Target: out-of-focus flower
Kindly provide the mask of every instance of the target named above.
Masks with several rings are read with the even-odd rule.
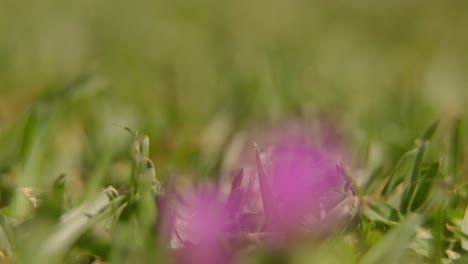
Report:
[[[259,188],[266,217],[266,228],[271,231],[278,232],[293,232],[304,228],[310,228],[310,224],[318,224],[323,208],[320,197],[338,187],[340,180],[336,167],[337,161],[324,150],[319,149],[314,146],[308,146],[304,141],[297,141],[292,138],[286,138],[272,148],[264,164],[258,151],[257,156],[257,164],[259,184]]]
[[[235,176],[230,183],[230,189],[219,183],[210,185],[199,185],[184,191],[176,191],[172,188],[164,195],[159,195],[158,200],[159,215],[157,229],[176,252],[177,263],[233,263],[238,250],[248,244],[281,239],[281,235],[301,234],[307,232],[322,231],[336,224],[342,210],[336,205],[344,201],[348,204],[346,190],[348,184],[339,163],[343,157],[340,146],[329,136],[326,141],[319,138],[310,139],[307,134],[307,130],[295,126],[293,130],[276,131],[276,137],[260,151],[259,147],[253,160],[248,160]]]
[[[230,263],[230,259],[226,247],[225,242],[226,238],[225,227],[227,223],[226,213],[224,205],[219,199],[217,193],[211,190],[190,194],[180,207],[176,211],[174,234],[184,246],[180,251],[178,258],[178,263]]]
[[[207,189],[192,190],[186,195],[180,195],[172,194],[172,197],[158,197],[158,206],[160,210],[157,229],[167,240],[169,247],[175,250],[175,257],[176,263],[231,263],[231,257],[225,242],[227,238],[226,226],[228,221],[226,206],[219,197],[219,193],[213,188],[205,188]]]
[[[336,222],[337,219],[330,219],[331,214],[327,214],[327,210],[345,198],[343,187],[344,176],[339,173],[338,165],[343,156],[340,152],[340,147],[329,139],[325,142],[308,137],[304,130],[296,130],[292,132],[289,130],[279,134],[275,142],[265,147],[262,152],[257,146],[256,161],[258,184],[258,192],[261,197],[265,218],[265,231],[277,233],[294,233],[306,230],[319,230],[326,226],[325,222],[329,223]]]
[[[168,239],[170,247],[176,250],[176,263],[232,263],[235,256],[235,247],[233,242],[242,238],[240,234],[244,234],[248,231],[249,225],[242,217],[241,209],[245,200],[245,192],[241,185],[243,178],[243,170],[240,170],[234,179],[232,184],[230,193],[226,196],[221,194],[217,186],[200,186],[183,194],[180,192],[172,192],[173,199],[163,196],[158,197],[158,206],[160,210],[160,215],[157,228],[160,233]]]

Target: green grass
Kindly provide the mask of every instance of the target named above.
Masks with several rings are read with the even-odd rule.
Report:
[[[231,173],[232,151],[242,139],[258,141],[259,130],[277,122],[297,118],[309,121],[325,120],[339,133],[349,150],[350,162],[341,167],[360,199],[356,216],[342,229],[322,239],[306,239],[283,256],[259,246],[242,253],[241,263],[468,263],[468,202],[465,105],[468,100],[468,10],[468,4],[462,1],[392,1],[387,3],[371,1],[212,1],[82,1],[71,3],[55,0],[39,1],[0,1],[0,262],[37,263],[91,263],[94,259],[112,263],[166,263],[170,256],[153,229],[158,212],[153,195],[164,190],[173,178],[223,178]]]

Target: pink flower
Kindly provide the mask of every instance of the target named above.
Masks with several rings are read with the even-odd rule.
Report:
[[[272,145],[268,147],[265,152],[257,151],[256,159],[259,190],[265,214],[266,231],[285,233],[297,232],[306,229],[313,229],[319,225],[326,209],[322,200],[326,194],[338,190],[341,178],[337,170],[338,156],[335,148],[331,147],[330,141],[324,146],[310,143],[303,134],[285,133]]]
[[[237,176],[235,177],[228,197],[224,199],[217,186],[199,186],[196,189],[188,191],[186,195],[173,192],[170,194],[178,198],[170,199],[166,197],[159,197],[158,202],[158,207],[160,210],[160,215],[157,228],[159,232],[163,233],[169,241],[169,246],[177,251],[175,258],[177,263],[232,263],[235,256],[235,248],[228,242],[232,242],[234,238],[238,238],[243,229],[241,224],[242,220],[239,211],[244,201],[244,192],[240,187],[243,177],[243,172],[241,169]]]
[[[233,263],[239,248],[253,242],[266,242],[265,238],[281,238],[276,234],[289,236],[307,231],[319,231],[324,227],[332,226],[337,222],[332,214],[328,214],[329,209],[345,198],[342,187],[346,182],[338,170],[337,165],[343,157],[341,149],[336,141],[336,137],[323,134],[313,140],[307,136],[307,130],[300,126],[290,126],[289,129],[274,131],[275,136],[261,151],[258,147],[254,159],[247,159],[245,169],[241,169],[232,180],[230,191],[226,194],[221,191],[220,184],[198,186],[183,192],[172,190],[157,198],[159,213],[157,229],[167,241],[169,247],[176,250],[175,258],[177,263]]]
[[[218,194],[211,189],[206,191],[200,191],[190,194],[180,207],[176,211],[176,216],[174,230],[174,234],[184,246],[177,257],[177,263],[231,263],[230,258],[225,245],[226,235],[225,228],[227,221],[224,204],[220,200]]]

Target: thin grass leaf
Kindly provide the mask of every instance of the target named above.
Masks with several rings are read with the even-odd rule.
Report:
[[[453,182],[458,183],[459,181],[459,170],[461,157],[462,135],[462,120],[459,118],[457,118],[454,123],[452,128],[450,140],[450,147],[448,155],[448,175],[453,178]]]
[[[156,203],[154,193],[150,187],[148,189],[140,191],[138,201],[136,205],[136,218],[138,222],[138,226],[139,236],[145,241],[152,239],[153,235],[152,231],[153,231],[154,224],[156,220]],[[151,186],[150,184],[145,187]]]
[[[270,219],[277,219],[276,216],[276,208],[274,202],[274,194],[273,194],[268,182],[261,159],[260,155],[260,151],[257,145],[255,143],[256,153],[256,158],[258,178],[259,178],[260,191],[265,212],[269,220]]]
[[[413,200],[415,192],[419,183],[420,172],[421,166],[424,156],[426,149],[427,142],[433,135],[437,127],[438,123],[439,122],[435,122],[428,128],[420,140],[417,141],[418,146],[416,155],[410,172],[405,180],[405,185],[404,189],[402,193],[400,204],[400,209],[402,213],[406,213],[410,207]]]
[[[438,126],[439,122],[440,121],[436,121],[427,128],[421,139],[424,141],[429,141],[433,136]]]
[[[20,153],[20,159],[22,163],[22,166],[19,173],[17,186],[21,188],[33,188],[37,186],[40,172],[40,167],[42,162],[45,146],[50,138],[51,136],[46,133],[47,128],[52,128],[54,122],[50,115],[41,118],[41,107],[34,107],[31,111],[29,117],[23,132],[24,135]],[[21,192],[16,192],[13,202],[13,209],[15,217],[25,218],[30,208],[28,200],[24,198]]]
[[[384,168],[383,166],[379,166],[371,172],[371,173],[367,180],[362,187],[363,194],[368,194],[375,190],[375,187],[373,186],[377,186],[379,184],[379,180],[381,180],[384,175]]]
[[[131,128],[127,127],[123,127],[123,129],[127,131],[135,137],[137,137],[138,133],[137,132],[132,130]]]
[[[468,233],[463,232],[459,227],[448,224],[446,224],[446,226],[447,230],[451,232],[461,239],[463,243],[463,240],[468,240]]]
[[[156,211],[155,196],[160,188],[159,183],[156,179],[155,170],[154,165],[150,159],[145,157],[140,163],[139,166],[138,184],[139,188],[138,190],[137,211],[139,221],[142,227],[145,231],[144,235],[147,235],[148,229],[151,228],[155,220]]]
[[[53,233],[46,239],[41,247],[40,254],[41,260],[46,261],[49,263],[56,263],[61,261],[61,260],[76,241],[86,232],[90,229],[92,225],[103,218],[110,217],[121,204],[124,197],[118,195],[117,191],[113,188],[109,187],[94,199],[86,202],[76,209],[63,216],[61,222],[57,227],[56,231]]]
[[[141,145],[141,152],[144,157],[149,157],[150,145],[150,140],[148,136],[146,134],[143,138]]]
[[[6,256],[11,256],[15,247],[15,242],[13,230],[10,223],[8,221],[4,216],[0,214],[0,253],[2,253]]]
[[[51,191],[45,194],[44,200],[40,207],[38,208],[38,212],[42,214],[45,217],[50,217],[56,219],[58,219],[63,212],[65,208],[65,196],[66,198],[65,189],[65,180],[66,174],[61,174],[54,182]]]
[[[431,255],[432,263],[439,264],[441,263],[441,261],[443,246],[442,241],[443,243],[443,234],[445,218],[444,211],[441,209],[439,209],[434,212],[434,218],[432,226],[432,237],[433,247]]]
[[[415,211],[417,209],[425,202],[428,197],[431,190],[432,190],[439,167],[439,161],[434,163],[421,169],[421,179],[419,185],[418,185],[411,203],[410,208],[411,211]]]
[[[81,75],[77,78],[58,91],[54,91],[42,99],[43,102],[49,104],[57,102],[61,102],[62,103],[66,102],[68,103],[79,99],[88,96],[93,95],[103,90],[107,87],[107,81],[103,78],[93,73],[86,73]]]
[[[362,264],[373,264],[377,263],[382,264],[390,264],[399,263],[401,259],[415,235],[417,226],[419,226],[422,221],[421,217],[412,213],[406,217],[403,222],[393,229],[391,230],[374,246],[364,255],[360,262]]]
[[[462,225],[462,232],[466,234],[468,234],[468,207],[467,205],[465,212]],[[468,238],[463,238],[462,241],[462,246],[464,250],[468,251]]]
[[[1,131],[0,136],[0,171],[6,170],[10,168],[15,161],[20,157],[24,156],[21,150],[25,145],[24,143],[26,127],[31,124],[30,119],[32,118],[30,110],[22,116],[14,125],[14,126],[7,131]]]
[[[410,172],[407,177],[405,181],[405,185],[400,203],[400,209],[402,213],[406,213],[411,203],[414,194],[418,184],[420,170],[422,162],[426,147],[426,143],[423,141],[419,143],[417,152]]]
[[[156,172],[154,162],[149,158],[150,142],[149,136],[145,135],[142,140],[140,147],[140,156],[139,154],[140,159],[138,162],[139,170],[139,177],[138,175],[139,180],[138,185],[145,187],[151,186],[151,189],[155,195],[160,189],[160,184],[156,177]]]
[[[20,148],[20,155],[21,159],[26,159],[26,157],[30,151],[31,148],[34,140],[35,135],[37,131],[39,123],[39,109],[36,107],[32,109],[28,115],[26,124],[23,133],[23,141]]]
[[[391,194],[397,185],[401,183],[404,179],[405,175],[407,175],[409,170],[409,166],[408,164],[411,158],[416,155],[417,151],[417,149],[412,149],[404,154],[393,168],[390,174],[390,176],[381,192],[382,196],[387,197]]]
[[[400,213],[394,208],[388,204],[383,201],[376,200],[366,197],[366,201],[362,213],[368,219],[373,222],[380,222],[388,226],[396,226],[402,217]]]
[[[138,137],[138,132],[132,133],[132,130],[127,130],[134,135],[134,139],[132,144],[130,148],[130,153],[133,161],[132,164],[132,168],[129,185],[129,196],[128,201],[129,199],[130,208],[132,208],[134,201],[134,197],[136,193],[137,191],[138,193],[139,181],[138,179],[141,160],[141,152],[140,143]]]

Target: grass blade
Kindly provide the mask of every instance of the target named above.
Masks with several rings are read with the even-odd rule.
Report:
[[[388,204],[383,201],[376,200],[366,197],[366,205],[363,210],[363,215],[368,219],[373,222],[380,222],[388,226],[397,226],[399,221],[401,220],[401,214],[394,208]]]
[[[459,118],[455,120],[452,128],[450,142],[450,149],[448,155],[449,155],[448,160],[448,175],[453,178],[453,182],[458,183],[459,181],[459,166],[461,150],[460,148],[462,145],[461,139],[462,131],[462,120]]]
[[[421,165],[426,147],[426,142],[422,141],[419,144],[415,158],[411,169],[405,181],[405,185],[400,204],[400,210],[402,213],[406,213],[411,203],[414,194],[418,184]]]
[[[364,255],[360,263],[363,264],[373,264],[377,263],[382,264],[388,264],[399,263],[399,261],[404,254],[407,248],[414,236],[416,232],[416,228],[422,222],[421,217],[417,215],[411,214],[398,226],[391,230],[373,247]]]
[[[441,263],[442,252],[442,248],[444,225],[445,218],[443,210],[439,209],[434,212],[434,218],[432,226],[433,248],[431,256],[432,260],[432,263],[439,264]]]
[[[380,166],[373,170],[361,189],[362,189],[363,193],[364,194],[368,194],[375,190],[376,187],[375,187],[379,181],[384,175],[384,167],[382,166]]]
[[[7,220],[3,215],[0,215],[0,254],[2,254],[6,256],[11,256],[14,248],[14,236],[12,228],[10,224]]]
[[[406,213],[410,207],[414,198],[415,192],[419,183],[420,171],[425,151],[426,151],[427,141],[431,139],[438,125],[438,121],[430,126],[425,132],[420,140],[417,141],[418,146],[416,155],[410,172],[405,180],[405,185],[400,203],[400,209],[402,213]]]
[[[412,158],[416,155],[417,151],[417,149],[412,149],[404,154],[393,168],[390,174],[390,176],[381,192],[382,196],[386,197],[391,194],[397,185],[402,182],[404,178],[404,174],[407,174],[409,165],[408,165],[410,158]]]
[[[433,136],[438,126],[439,121],[435,121],[429,128],[427,128],[421,139],[424,141],[429,141]]]
[[[432,189],[439,167],[439,163],[437,162],[423,168],[421,171],[421,181],[416,190],[410,206],[410,211],[414,211],[418,208],[425,202],[428,197],[430,192]]]
[[[259,183],[260,187],[260,191],[265,212],[269,220],[277,219],[276,216],[276,212],[274,202],[274,195],[272,192],[267,179],[266,176],[261,159],[260,154],[260,150],[259,150],[257,145],[255,145],[256,149],[256,159]]]
[[[464,216],[462,226],[462,231],[463,233],[468,234],[468,207],[467,205]],[[468,239],[464,238],[466,239],[462,239],[462,246],[464,250],[468,251]]]
[[[123,196],[119,196],[115,188],[109,187],[96,198],[85,203],[78,208],[64,215],[61,222],[54,233],[48,237],[43,244],[40,252],[41,256],[41,260],[47,261],[47,263],[55,263],[59,262],[77,240],[95,223],[107,215],[111,214],[118,206],[123,200]]]

